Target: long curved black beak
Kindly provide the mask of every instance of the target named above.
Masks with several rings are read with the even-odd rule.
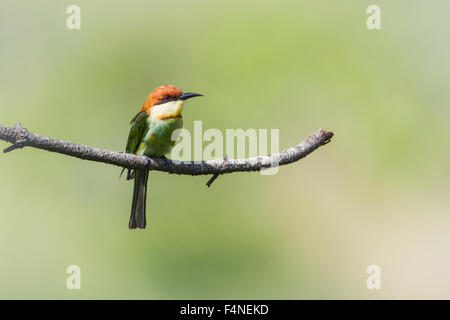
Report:
[[[177,96],[177,100],[187,100],[187,99],[199,96],[203,96],[202,94],[196,93],[182,93],[178,98]]]

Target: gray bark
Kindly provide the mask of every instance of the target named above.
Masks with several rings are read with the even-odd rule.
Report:
[[[28,132],[28,131],[17,124],[15,128],[8,127],[0,125],[0,139],[12,143],[12,145],[4,150],[5,153],[19,148],[28,147],[32,147],[79,158],[85,160],[100,162],[131,169],[142,169],[162,171],[175,174],[194,175],[208,175],[212,174],[216,175],[225,173],[259,171],[263,169],[271,167],[275,164],[282,165],[290,164],[303,158],[321,146],[327,144],[333,136],[333,132],[321,129],[316,132],[299,144],[283,151],[277,154],[243,159],[219,159],[195,162],[193,161],[181,161],[169,160],[165,158],[154,158],[107,150],[61,140]]]

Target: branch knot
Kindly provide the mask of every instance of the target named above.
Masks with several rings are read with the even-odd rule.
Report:
[[[22,127],[20,123],[16,123],[15,128],[16,134],[15,141],[12,145],[2,151],[5,153],[7,153],[17,149],[21,149],[26,146],[27,146],[29,134],[28,130]]]

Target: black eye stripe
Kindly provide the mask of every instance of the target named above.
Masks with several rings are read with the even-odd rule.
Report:
[[[154,104],[157,105],[162,104],[168,102],[176,100],[177,97],[173,97],[168,95],[163,96],[157,103]]]

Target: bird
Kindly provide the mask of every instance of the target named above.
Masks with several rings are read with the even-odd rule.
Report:
[[[152,91],[138,112],[133,118],[130,123],[131,127],[126,146],[126,153],[149,156],[150,157],[163,157],[171,151],[176,142],[172,137],[173,132],[183,126],[182,112],[185,100],[204,95],[192,92],[184,93],[179,87],[167,84],[158,87]],[[128,169],[127,176],[127,180],[134,180],[133,196],[131,212],[129,223],[129,229],[145,229],[146,225],[146,206],[148,175],[148,170],[138,169]]]

